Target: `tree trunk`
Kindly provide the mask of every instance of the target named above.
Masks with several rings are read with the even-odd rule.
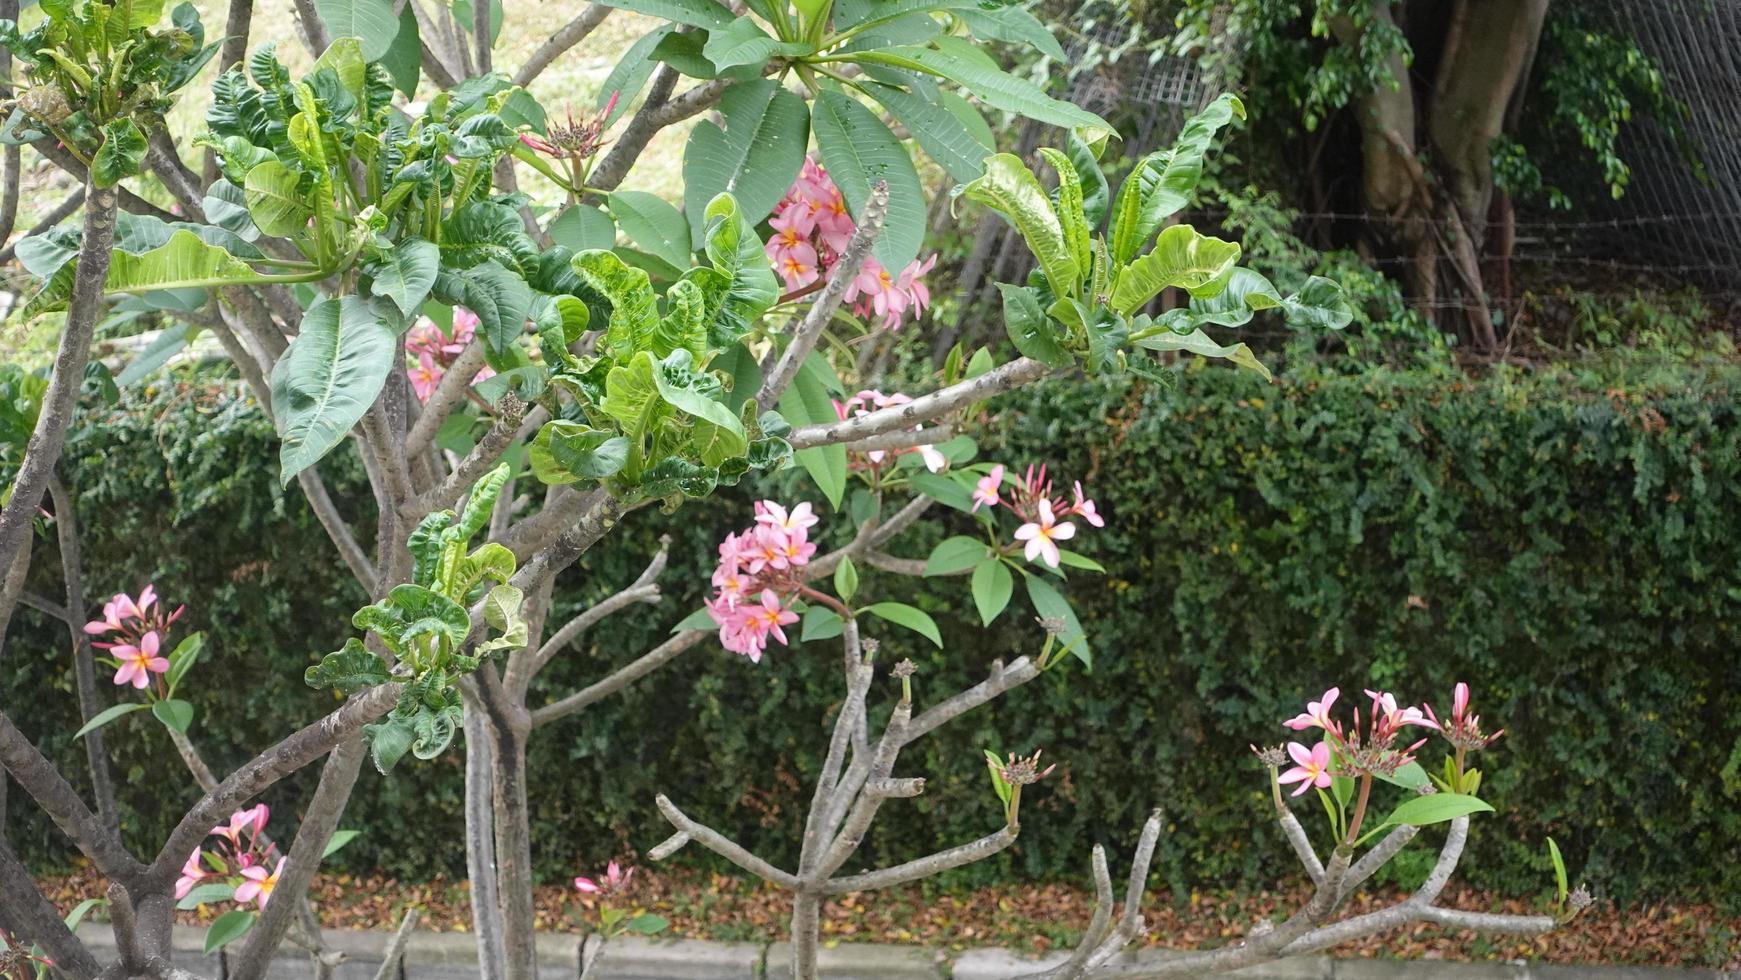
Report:
[[[467,863],[474,932],[476,939],[480,980],[502,980],[506,957],[498,882],[499,871],[495,856],[493,805],[493,735],[485,709],[469,685],[466,690],[465,725],[466,772],[465,781],[465,804]]]
[[[494,785],[495,844],[508,980],[535,980],[537,972],[533,907],[529,815],[526,782],[526,744],[531,722],[524,709],[509,711],[518,717],[496,720],[492,754],[492,778]]]
[[[1477,252],[1482,247],[1493,191],[1492,144],[1503,132],[1508,109],[1519,85],[1525,80],[1541,32],[1549,0],[1461,0],[1453,16],[1460,22],[1443,52],[1428,121],[1428,134],[1436,166],[1442,175],[1461,222]]]

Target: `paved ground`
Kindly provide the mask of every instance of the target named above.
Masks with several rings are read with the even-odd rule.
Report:
[[[546,980],[577,980],[581,958],[603,956],[594,975],[599,980],[779,980],[790,968],[787,944],[718,943],[693,940],[657,941],[628,936],[600,947],[595,939],[550,935],[539,938],[540,974]],[[1315,956],[1290,959],[1226,975],[1244,980],[1606,980],[1741,980],[1741,972],[1655,968],[1365,960],[1344,960]],[[841,944],[821,952],[821,973],[826,980],[1008,980],[1040,970],[1061,957],[1038,961],[993,949],[950,954],[921,948],[870,944]],[[397,980],[467,980],[477,975],[472,936],[456,933],[421,933],[413,937]],[[335,980],[374,980],[389,933],[326,931],[327,941],[351,958],[336,971]],[[176,927],[177,965],[208,977],[224,976],[219,957],[201,953],[202,929]],[[309,980],[313,971],[300,954],[283,953],[267,980]],[[79,932],[105,962],[113,957],[113,937],[106,925],[86,924]],[[1148,951],[1129,957],[1135,963],[1166,957],[1166,952]]]

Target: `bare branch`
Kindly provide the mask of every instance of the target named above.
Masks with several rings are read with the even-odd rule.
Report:
[[[22,164],[22,146],[8,143],[0,157],[0,245],[9,240],[17,222]]]
[[[330,46],[332,40],[326,26],[320,16],[313,0],[292,0],[293,9],[301,31],[302,38],[311,55],[317,58]]]
[[[1278,814],[1278,819],[1295,853],[1313,883],[1318,884],[1322,882],[1324,869],[1304,829],[1291,811],[1283,805]]]
[[[757,397],[757,403],[764,410],[771,407],[782,395],[814,348],[823,331],[831,321],[881,232],[888,208],[889,191],[887,181],[877,181],[873,186],[853,235],[825,284],[800,322],[777,365],[768,375]]]
[[[430,445],[443,424],[455,408],[464,401],[473,379],[485,363],[485,351],[482,342],[475,340],[466,346],[448,369],[413,424],[405,440],[406,455],[414,458]]]
[[[1041,362],[1022,357],[993,369],[989,372],[899,405],[878,410],[837,423],[807,425],[794,430],[787,438],[795,449],[840,443],[850,443],[897,430],[907,429],[958,410],[971,403],[983,400],[1001,392],[1040,380],[1051,373],[1051,369]]]
[[[714,634],[710,631],[695,630],[676,634],[639,658],[600,681],[531,713],[532,727],[540,727],[573,714],[615,693],[695,646],[703,639]]]
[[[517,671],[518,662],[510,662],[505,683],[511,692],[518,691],[522,699],[526,687],[550,660],[587,630],[614,613],[637,603],[656,604],[662,595],[656,581],[668,562],[670,538],[664,535],[660,542],[660,548],[645,570],[631,585],[583,611],[561,627],[532,655],[524,660],[526,666]]]
[[[523,87],[528,85],[561,55],[582,41],[609,16],[613,8],[594,2],[580,14],[555,32],[536,50],[513,76],[513,83]]]
[[[68,615],[66,621],[74,663],[75,684],[83,723],[89,724],[104,708],[96,684],[94,658],[89,639],[77,619],[86,606],[79,524],[72,495],[56,474],[50,473],[48,491],[54,507],[56,529]],[[101,729],[93,729],[84,735],[88,768],[100,818],[112,833],[119,833],[119,820],[111,774]]]
[[[425,515],[454,505],[472,484],[492,468],[512,444],[520,424],[524,405],[512,391],[503,394],[497,405],[497,414],[491,426],[467,455],[440,486],[402,505],[402,516],[413,522]]]
[[[101,967],[86,947],[67,928],[59,912],[37,890],[33,876],[16,856],[4,836],[0,834],[0,905],[23,941],[39,944],[60,970],[77,980],[88,980],[101,972]]]
[[[477,75],[488,75],[492,70],[492,54],[494,35],[492,28],[492,3],[475,3],[473,7],[473,22],[470,28],[474,44],[475,69]]]
[[[50,137],[30,144],[37,152],[81,183],[88,185],[89,177],[87,168],[54,138]],[[115,194],[119,209],[132,213],[156,218],[168,222],[181,221],[181,216],[165,210],[137,196],[123,187],[117,186],[107,189]]]
[[[65,607],[27,590],[20,590],[19,597],[22,603],[64,623],[74,624],[75,618]],[[27,557],[29,552],[21,552],[20,557]]]
[[[33,519],[60,456],[87,365],[94,328],[103,311],[102,294],[107,275],[114,235],[117,196],[112,188],[86,188],[88,201],[74,284],[50,381],[44,394],[37,423],[29,439],[8,500],[0,511],[0,560],[8,565],[18,551],[23,537],[30,533]]]
[[[399,963],[404,954],[410,938],[420,920],[420,911],[416,908],[408,908],[397,931],[385,950],[382,964],[376,972],[374,980],[392,980],[400,976]]]
[[[822,892],[830,895],[887,888],[930,877],[948,870],[985,859],[1005,849],[1015,842],[1019,834],[1019,827],[1011,825],[981,839],[883,870],[848,877],[831,879],[823,885]]]
[[[877,451],[896,451],[946,442],[955,437],[957,427],[953,424],[943,424],[928,427],[917,431],[899,430],[868,438],[847,444],[845,448],[850,452],[863,453]]]
[[[367,593],[373,595],[377,587],[373,565],[333,503],[323,480],[312,465],[298,472],[297,477],[309,505],[348,568]]]
[[[1039,675],[1039,671],[1028,657],[1023,656],[1006,666],[999,661],[993,663],[991,672],[986,680],[959,693],[915,717],[908,728],[904,744],[909,744],[966,712],[1028,682]]]
[[[1344,898],[1374,874],[1418,834],[1419,828],[1412,825],[1404,825],[1394,829],[1377,844],[1351,866],[1342,886]]]
[[[0,712],[0,764],[101,872],[112,879],[133,879],[144,869],[119,840],[87,806],[59,771],[16,727],[4,712]],[[207,821],[204,830],[208,831],[215,821]]]
[[[665,795],[661,794],[656,797],[656,802],[663,815],[683,835],[731,861],[746,871],[787,890],[797,890],[801,884],[796,876],[777,868],[710,828],[695,822],[685,815]],[[676,841],[676,836],[666,843]]]

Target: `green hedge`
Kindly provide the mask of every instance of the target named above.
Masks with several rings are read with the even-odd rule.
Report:
[[[1110,524],[1081,541],[1111,574],[1073,577],[1071,592],[1098,648],[1094,672],[1061,669],[914,748],[900,772],[930,778],[924,798],[886,808],[864,857],[882,863],[984,834],[996,821],[979,749],[1043,747],[1062,767],[1025,805],[1023,842],[999,859],[957,874],[962,884],[1030,875],[1081,879],[1090,842],[1128,843],[1152,805],[1171,815],[1157,874],[1172,886],[1267,886],[1287,872],[1284,847],[1263,817],[1266,787],[1245,746],[1281,740],[1280,720],[1332,682],[1350,691],[1377,684],[1443,704],[1455,680],[1471,681],[1483,716],[1509,733],[1481,763],[1500,816],[1482,819],[1466,869],[1478,884],[1536,894],[1550,881],[1542,840],[1555,835],[1575,871],[1615,898],[1741,894],[1741,667],[1733,627],[1741,600],[1741,442],[1735,370],[1677,367],[1641,381],[1553,372],[1483,377],[1380,373],[1264,383],[1227,369],[1189,370],[1171,387],[1059,384],[1003,400],[984,452],[1014,465],[1038,460],[1086,478]],[[195,732],[224,766],[332,704],[299,682],[310,659],[338,645],[359,597],[296,495],[273,492],[275,445],[259,416],[220,390],[168,386],[95,418],[72,443],[93,593],[154,579],[212,634]],[[752,847],[787,863],[838,690],[837,653],[825,646],[776,651],[757,668],[708,644],[620,697],[538,733],[533,750],[536,856],[551,877],[662,839],[651,796],[662,790]],[[407,875],[461,872],[460,754],[363,781],[345,824],[367,828],[344,860]],[[549,670],[533,700],[559,695],[648,646],[700,601],[713,542],[747,520],[748,491],[683,510],[662,608],[617,617]],[[884,634],[885,650],[919,660],[918,699],[977,680],[992,658],[1030,651],[1037,632],[1019,617],[979,631],[959,579],[938,590],[944,601],[914,599],[912,583],[867,577],[866,589],[929,604],[945,629],[943,653],[900,633]],[[75,759],[64,632],[28,610],[19,614],[0,693],[54,752]],[[158,836],[192,791],[161,773],[175,763],[166,739],[134,715],[111,737],[135,832]],[[644,511],[565,579],[558,616],[630,581],[666,519]],[[41,863],[63,855],[38,815],[18,807],[9,832]],[[354,464],[338,462],[330,474],[343,508],[366,525],[369,504]],[[269,797],[292,812],[313,784],[308,772]],[[34,588],[53,591],[52,561],[38,568]]]

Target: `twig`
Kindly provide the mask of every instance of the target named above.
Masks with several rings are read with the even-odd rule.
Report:
[[[588,6],[584,11],[555,32],[536,50],[513,76],[514,84],[524,87],[528,85],[561,55],[581,42],[610,15],[614,8],[595,3]]]
[[[518,676],[511,662],[505,683],[511,691],[518,689],[524,694],[524,685],[529,683],[553,657],[583,633],[610,615],[637,603],[657,604],[661,595],[657,580],[668,562],[670,538],[666,536],[661,538],[659,550],[647,567],[631,585],[596,604],[574,617],[551,636],[528,660],[522,676]]]
[[[420,496],[406,501],[401,507],[402,515],[413,524],[425,515],[455,504],[471,485],[493,467],[511,445],[519,427],[524,405],[513,392],[506,392],[497,403],[497,414],[491,426],[441,485]]]
[[[681,812],[668,798],[661,794],[656,797],[656,803],[664,816],[684,836],[733,862],[746,871],[787,890],[798,890],[800,883],[796,876],[775,867],[714,830],[694,821]]]
[[[985,859],[1005,849],[1015,842],[1019,834],[1019,826],[1009,825],[992,834],[975,841],[892,867],[868,873],[829,880],[823,885],[823,893],[830,895],[887,888],[930,877],[948,870]]]
[[[420,913],[417,908],[408,908],[405,913],[398,929],[385,951],[383,961],[375,975],[375,980],[392,980],[399,975],[397,968],[400,960],[404,954],[410,938],[419,921]]]
[[[680,633],[668,639],[647,653],[603,679],[564,698],[531,712],[531,723],[535,729],[575,713],[596,702],[615,693],[695,646],[706,637],[714,635],[712,631],[695,630]]]
[[[454,408],[463,402],[474,378],[485,363],[485,351],[481,341],[474,340],[462,350],[440,381],[406,436],[405,444],[407,457],[416,457],[428,447]]]
[[[94,659],[88,636],[76,619],[86,606],[79,524],[73,497],[57,475],[51,472],[47,488],[55,510],[56,536],[61,558],[62,572],[68,614],[66,621],[74,663],[75,685],[83,723],[88,724],[103,710],[96,683]],[[119,833],[119,820],[112,778],[102,732],[99,728],[87,732],[84,737],[89,772],[100,818],[112,832]]]
[[[795,430],[787,437],[794,449],[841,443],[851,443],[893,431],[908,429],[999,393],[1040,380],[1051,373],[1051,369],[1040,362],[1022,356],[973,379],[966,380],[899,405],[877,410],[836,423],[806,425]]]
[[[372,595],[376,591],[377,582],[372,564],[334,504],[323,480],[312,465],[298,472],[298,480],[311,509],[325,530],[347,567],[366,592]]]

